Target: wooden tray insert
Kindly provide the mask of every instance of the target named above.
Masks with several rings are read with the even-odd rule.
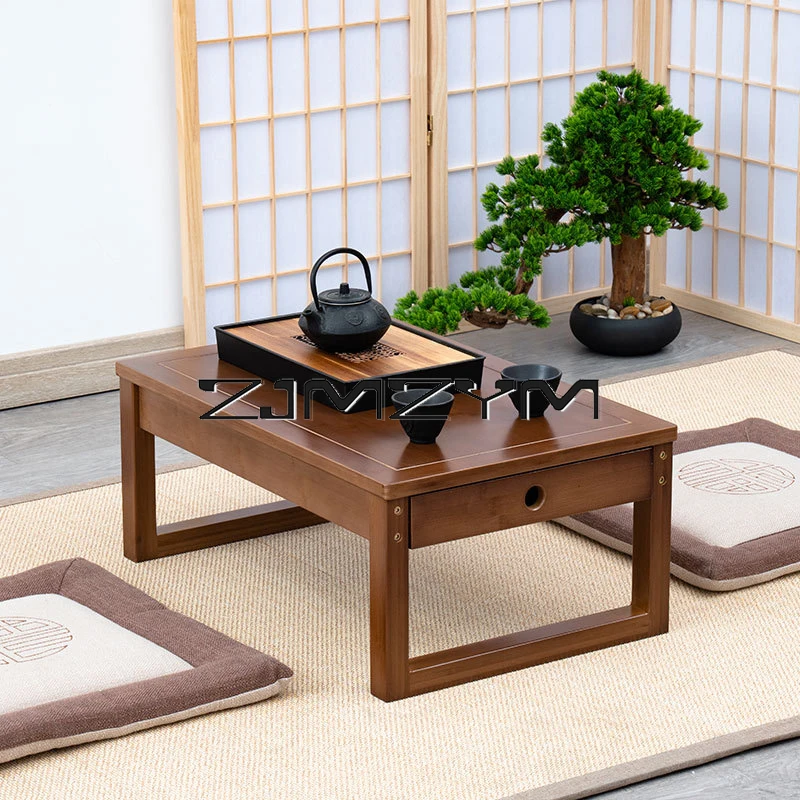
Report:
[[[338,380],[345,382],[390,375],[468,361],[471,355],[415,333],[393,325],[381,340],[369,350],[358,353],[333,354],[321,350],[304,337],[297,323],[297,317],[228,329],[227,333]]]

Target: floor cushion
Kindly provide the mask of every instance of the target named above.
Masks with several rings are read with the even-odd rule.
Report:
[[[800,570],[800,431],[784,428],[762,419],[747,419],[742,422],[718,428],[680,433],[674,449],[672,520],[672,575],[706,590],[724,591],[742,588]],[[628,504],[557,520],[567,527],[622,552],[631,553],[633,505]]]
[[[47,750],[113,737],[219,710],[262,700],[278,693],[293,674],[284,664],[175,612],[96,565],[80,558],[48,564],[17,575],[0,578],[0,763]]]

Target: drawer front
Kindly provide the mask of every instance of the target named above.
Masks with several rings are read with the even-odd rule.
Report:
[[[650,496],[652,484],[652,450],[648,449],[528,473],[416,496],[411,499],[411,526],[410,547],[416,548],[611,506],[646,499]]]

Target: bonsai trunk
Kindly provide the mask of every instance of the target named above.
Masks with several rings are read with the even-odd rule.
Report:
[[[610,300],[611,306],[618,310],[622,307],[625,299],[630,296],[634,297],[637,303],[641,303],[644,299],[646,271],[646,241],[644,233],[636,238],[624,235],[618,245],[611,244],[613,275],[613,280]]]

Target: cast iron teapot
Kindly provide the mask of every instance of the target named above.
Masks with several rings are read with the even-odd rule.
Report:
[[[299,326],[305,335],[321,349],[330,352],[357,352],[368,349],[382,337],[391,325],[391,318],[386,308],[371,296],[372,282],[369,264],[363,254],[352,248],[343,247],[328,251],[317,260],[310,273],[310,282],[313,302],[304,309],[299,319]],[[317,293],[316,279],[319,268],[327,259],[338,254],[351,254],[359,259],[365,272],[367,289],[351,288],[347,282],[341,283],[338,289],[332,289]]]

